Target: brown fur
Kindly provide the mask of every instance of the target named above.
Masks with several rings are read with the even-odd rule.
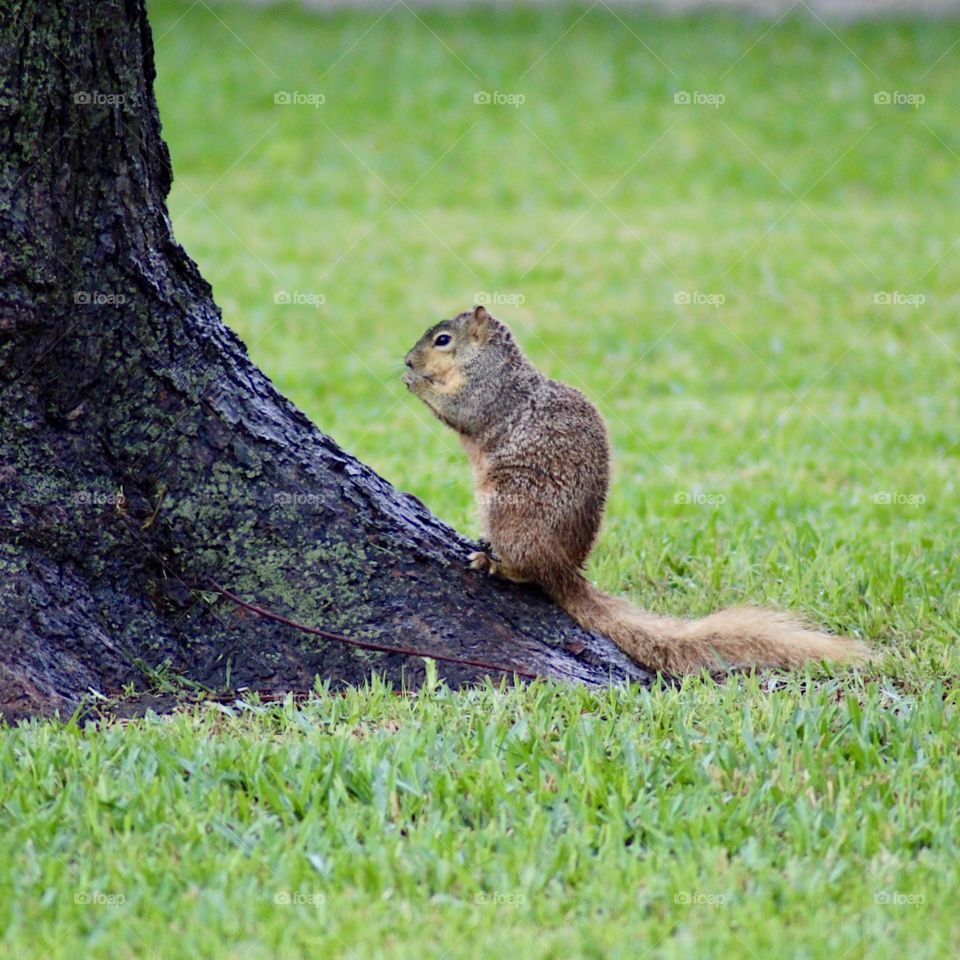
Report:
[[[794,666],[810,660],[866,661],[873,655],[865,645],[808,627],[795,615],[757,608],[730,608],[693,621],[658,616],[596,589],[581,573],[598,535],[609,482],[609,446],[606,427],[598,411],[583,394],[565,384],[543,377],[521,353],[508,328],[480,306],[430,328],[407,355],[404,382],[442,421],[458,432],[473,467],[482,525],[493,551],[470,554],[471,566],[511,580],[536,582],[583,626],[603,633],[640,664],[669,674],[752,666]],[[436,344],[445,335],[450,343]]]

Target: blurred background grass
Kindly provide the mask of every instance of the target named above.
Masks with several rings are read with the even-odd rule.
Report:
[[[911,643],[939,660],[959,618],[955,561],[958,398],[957,245],[959,222],[956,25],[948,21],[829,23],[804,12],[768,22],[721,13],[670,18],[609,8],[388,9],[310,13],[291,6],[200,5],[166,0],[150,4],[158,60],[158,97],[176,177],[170,205],[176,233],[211,282],[225,316],[278,386],[342,445],[462,530],[475,533],[469,471],[456,438],[402,390],[400,359],[424,327],[485,297],[542,369],[583,389],[598,403],[610,425],[617,463],[605,533],[591,565],[594,578],[660,608],[693,613],[742,598],[800,606],[835,628]]]

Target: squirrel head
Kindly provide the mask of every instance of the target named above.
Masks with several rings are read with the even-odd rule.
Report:
[[[508,327],[488,313],[482,305],[428,328],[406,356],[405,363],[408,368],[403,380],[408,389],[426,403],[438,418],[463,434],[475,434],[491,424],[503,411],[497,401],[512,380],[536,373],[520,352]]]

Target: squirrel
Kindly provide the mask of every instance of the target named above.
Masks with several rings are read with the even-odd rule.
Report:
[[[542,375],[522,353],[509,328],[480,305],[429,328],[405,357],[404,384],[444,423],[457,432],[472,464],[484,538],[467,559],[472,568],[519,583],[537,584],[582,627],[605,635],[639,665],[670,675],[754,667],[789,667],[820,660],[866,662],[874,656],[865,644],[810,628],[795,614],[742,606],[723,610],[696,620],[677,619],[642,610],[628,601],[602,592],[587,580],[582,570],[598,535],[608,490],[610,450],[606,426],[597,408],[578,390]]]

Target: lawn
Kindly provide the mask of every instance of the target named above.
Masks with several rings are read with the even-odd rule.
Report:
[[[686,681],[678,690],[573,690],[549,684],[398,695],[379,686],[300,704],[206,705],[168,717],[88,727],[43,721],[2,732],[0,751],[0,957],[390,956],[942,958],[960,951],[960,780],[958,519],[960,138],[955,120],[960,58],[955,21],[826,25],[805,14],[767,23],[719,15],[662,19],[605,7],[426,13],[406,8],[328,13],[162,0],[150,4],[158,65],[157,93],[176,178],[169,205],[177,236],[211,282],[225,318],[282,390],[345,447],[463,531],[476,534],[469,471],[459,444],[400,384],[401,358],[425,327],[484,298],[542,369],[581,388],[598,403],[610,426],[616,464],[606,524],[589,572],[598,583],[658,610],[691,615],[741,601],[796,607],[832,629],[869,639],[885,656],[869,670]]]

